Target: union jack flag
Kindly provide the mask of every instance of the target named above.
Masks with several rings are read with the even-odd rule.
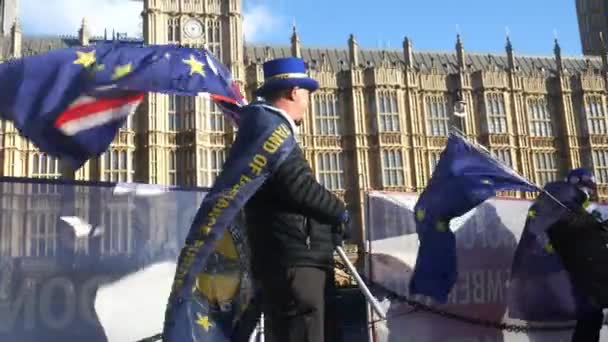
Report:
[[[67,136],[72,136],[84,131],[116,121],[120,121],[134,113],[138,106],[143,100],[145,95],[142,93],[111,98],[98,98],[91,96],[82,96],[78,98],[63,112],[59,115],[55,121],[55,127]]]

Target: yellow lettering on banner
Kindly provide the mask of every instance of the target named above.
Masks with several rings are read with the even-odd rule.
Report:
[[[280,147],[284,143],[285,139],[291,135],[291,131],[287,125],[281,123],[266,140],[262,146],[262,153],[255,154],[250,163],[250,170],[253,176],[259,176],[268,162],[267,157],[263,154],[265,152],[269,154],[275,153]],[[227,193],[221,195],[219,199],[214,204],[210,212],[206,223],[199,228],[199,230],[203,237],[208,235],[222,213],[236,196],[243,185],[252,180],[252,176],[245,174],[240,175],[238,184],[233,185]],[[182,259],[178,266],[174,282],[173,290],[175,291],[182,287],[186,275],[192,265],[197,252],[205,243],[203,239],[195,241],[192,245],[185,247]]]
[[[276,136],[275,134],[272,134],[270,138],[264,143],[263,148],[265,151],[269,153],[273,153],[277,151],[280,146],[282,142],[281,138]]]
[[[222,209],[224,209],[228,207],[229,203],[226,199],[222,198],[217,202],[217,206]]]
[[[251,171],[253,172],[255,176],[259,176],[261,174],[263,167],[267,164],[267,160],[265,156],[260,154],[256,154],[250,164]]]
[[[220,208],[218,204],[220,202],[218,201],[213,208],[211,212],[211,213],[214,217],[218,217],[221,213],[222,212],[222,208]]]
[[[190,268],[193,262],[197,252],[199,248],[203,245],[204,241],[197,241],[193,245],[186,247],[184,253],[182,261],[180,264],[176,273],[173,289],[175,291],[181,287],[183,283],[185,276]]]
[[[270,136],[266,141],[263,146],[264,150],[269,153],[273,153],[277,151],[280,146],[282,145],[288,135],[289,137],[289,130],[286,125],[281,124]]]

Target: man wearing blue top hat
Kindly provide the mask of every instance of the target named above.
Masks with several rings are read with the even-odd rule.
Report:
[[[300,147],[296,145],[281,165],[258,190],[245,207],[247,233],[250,244],[252,273],[257,287],[261,290],[260,306],[267,319],[269,340],[284,342],[304,341],[309,342],[336,341],[335,337],[329,335],[326,314],[326,294],[333,285],[333,252],[336,245],[342,243],[344,232],[349,216],[344,204],[340,199],[318,182]],[[252,102],[249,110],[264,111],[264,115],[276,115],[284,120],[295,134],[309,106],[309,95],[320,87],[318,82],[308,76],[303,59],[290,57],[271,60],[263,65],[265,82],[254,94],[263,101]],[[248,107],[242,115],[247,115]]]

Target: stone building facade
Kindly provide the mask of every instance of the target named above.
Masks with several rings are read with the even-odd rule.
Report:
[[[537,57],[518,55],[507,36],[504,54],[480,54],[466,51],[462,40],[457,36],[454,51],[434,52],[416,51],[413,41],[406,37],[400,50],[379,50],[360,48],[355,36],[345,37],[345,47],[327,48],[306,48],[294,27],[289,44],[280,47],[243,42],[241,0],[145,0],[141,3],[145,43],[176,43],[208,47],[229,67],[249,97],[263,80],[262,63],[273,57],[300,56],[308,62],[311,75],[320,81],[321,89],[313,95],[308,113],[300,132],[299,140],[320,181],[345,199],[357,218],[358,230],[356,241],[361,242],[363,235],[364,195],[367,190],[420,191],[429,179],[451,128],[456,127],[470,138],[484,145],[499,159],[538,184],[560,178],[572,167],[587,166],[595,170],[600,186],[601,199],[608,197],[608,116],[606,98],[608,75],[608,50],[601,49],[599,57],[564,57],[556,40],[551,55]],[[30,143],[21,137],[10,123],[4,122],[0,131],[0,175],[24,177],[73,177],[78,180],[140,182],[188,186],[210,186],[220,170],[233,134],[232,129],[215,106],[206,99],[150,94],[120,132],[108,152],[73,173],[63,169],[57,160],[41,153]],[[91,44],[112,39],[140,42],[126,37],[91,37],[84,19],[75,37],[29,37],[22,34],[18,21],[14,21],[9,33],[0,39],[0,60],[40,53],[57,48]],[[454,105],[460,101],[466,105],[466,117],[453,116]]]

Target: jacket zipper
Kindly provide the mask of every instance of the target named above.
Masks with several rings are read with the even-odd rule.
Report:
[[[303,231],[306,237],[306,241],[305,242],[308,250],[312,249],[311,248],[310,229],[309,231],[308,226],[307,217],[304,217],[303,227]]]

